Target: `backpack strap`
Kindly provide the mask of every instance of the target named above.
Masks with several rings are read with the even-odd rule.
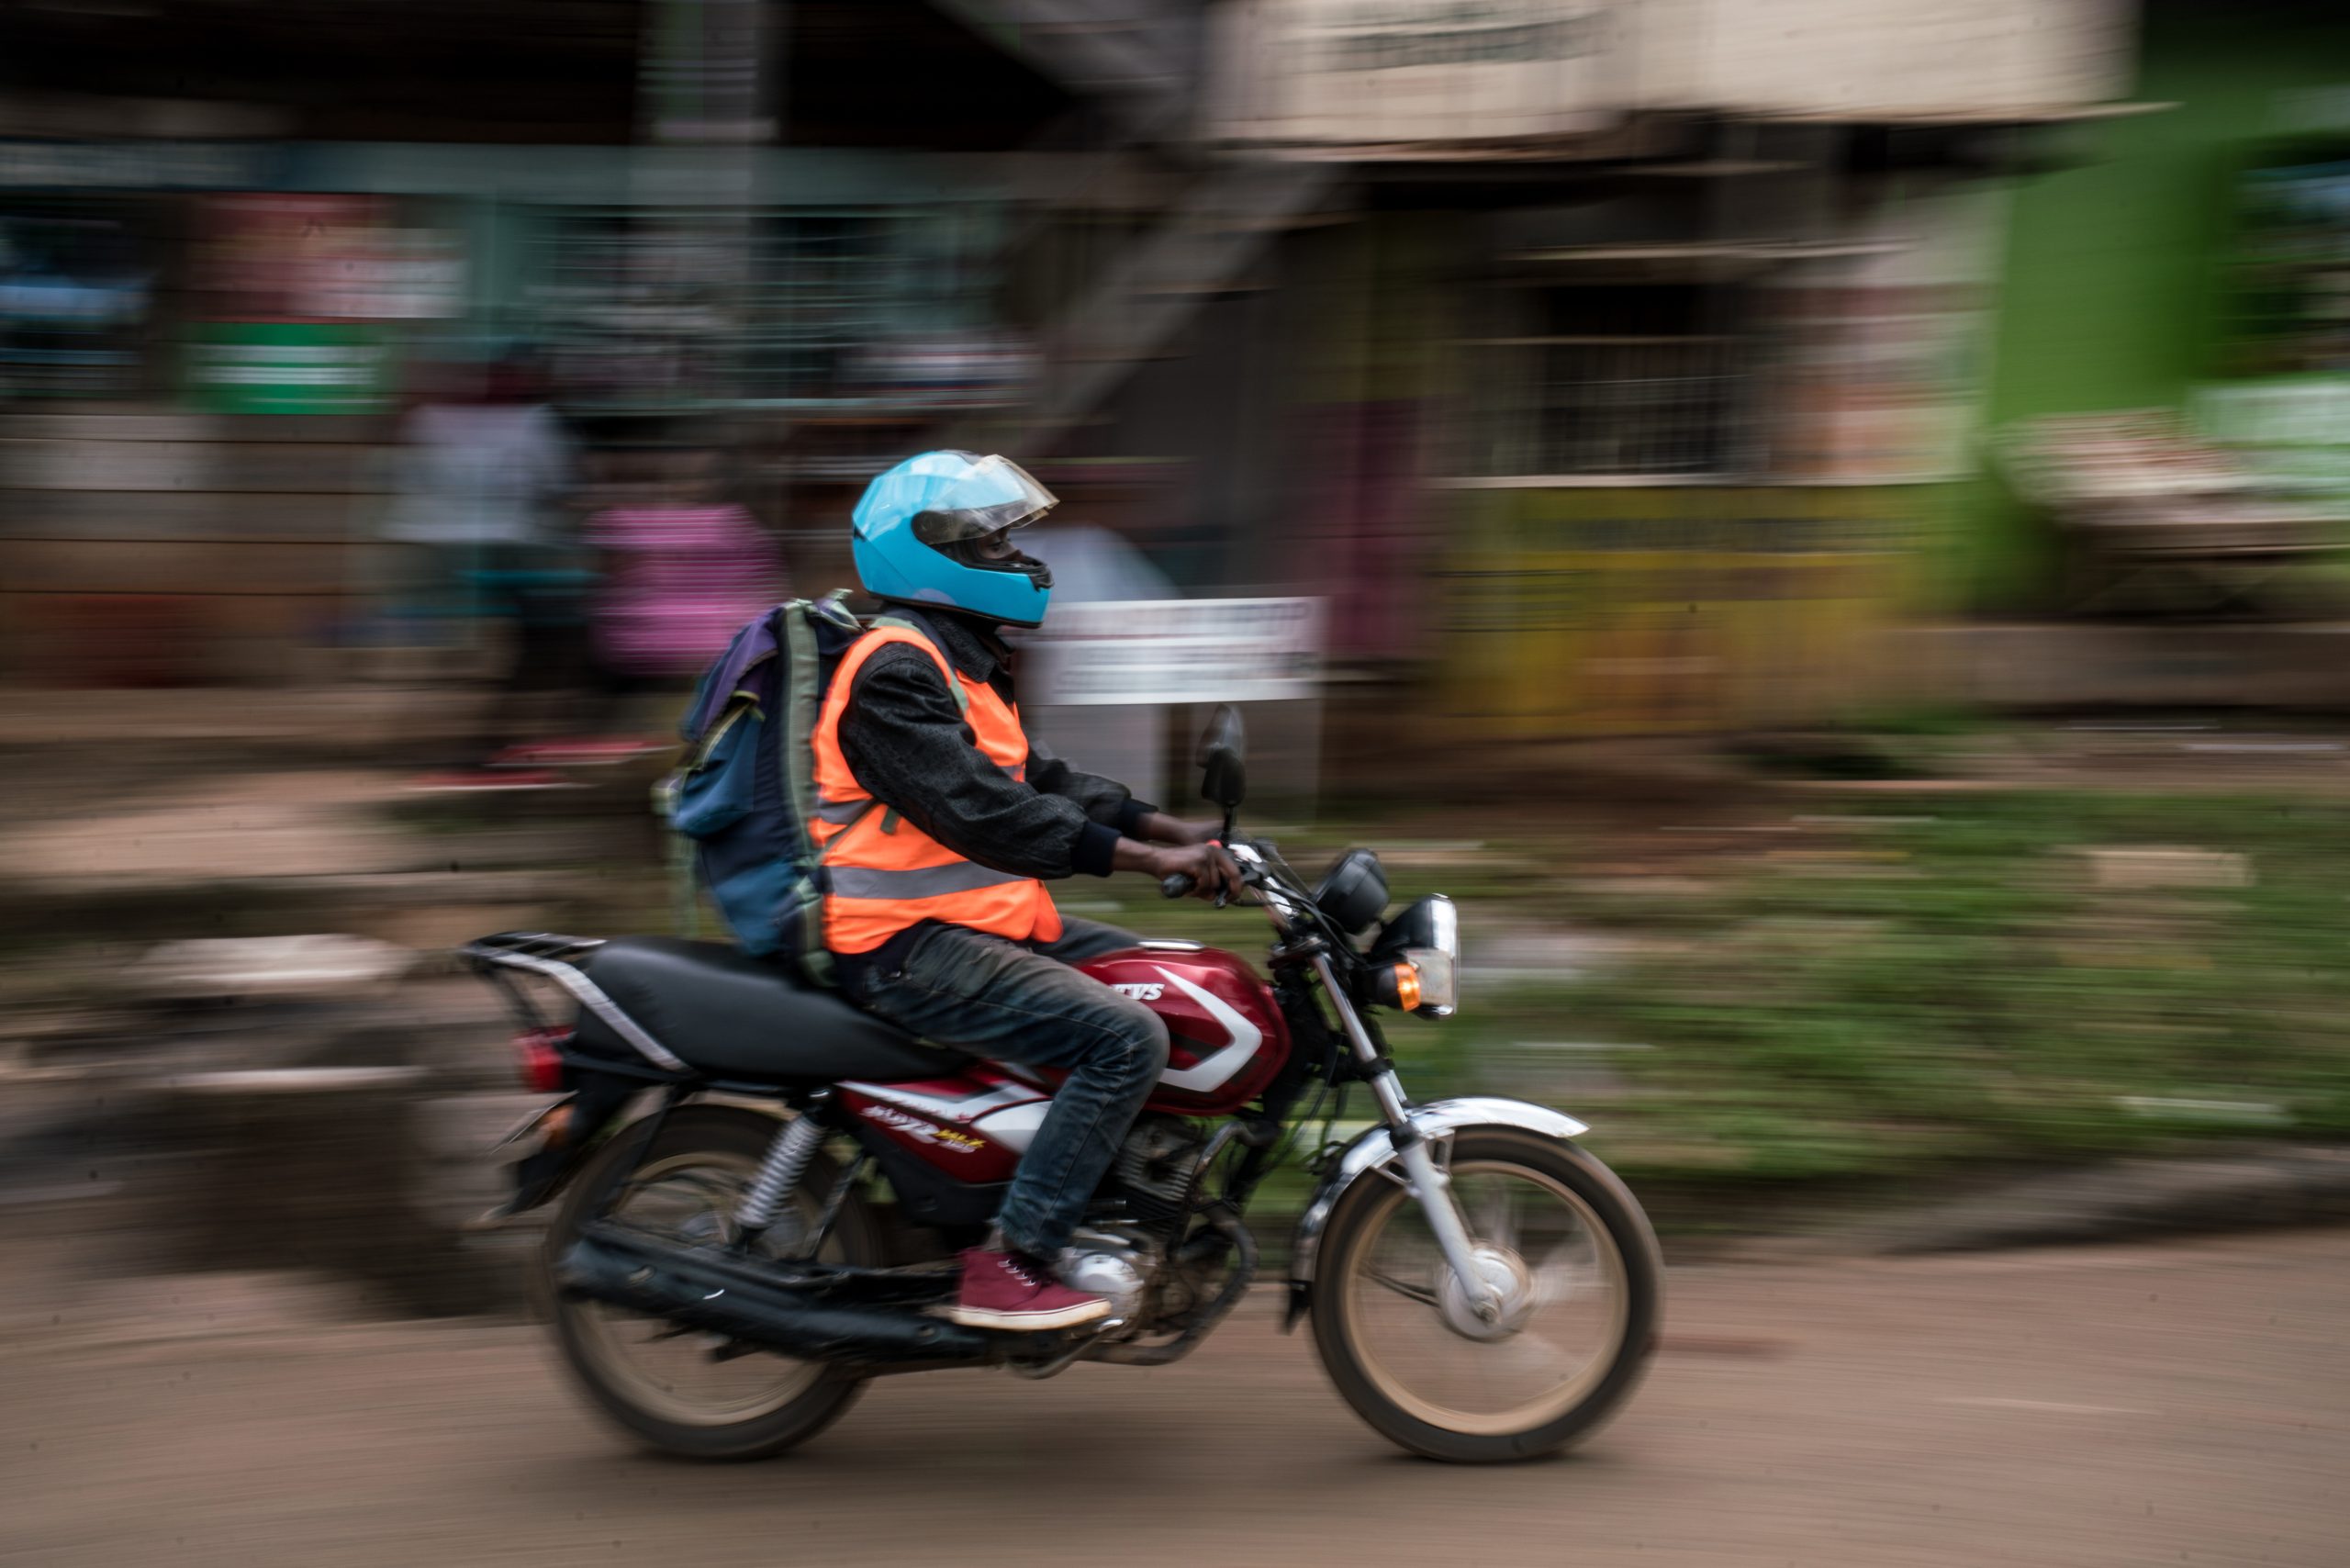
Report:
[[[677,792],[688,767],[682,767],[656,782],[651,789],[652,810],[665,825],[674,926],[678,936],[698,940],[702,935],[702,909],[691,844],[674,825]]]
[[[809,619],[807,601],[793,601],[783,615],[783,665],[780,672],[777,743],[780,749],[781,774],[795,823],[801,864],[814,864],[819,853],[809,826],[821,804],[814,778],[811,740],[824,693],[815,631]]]
[[[792,891],[799,903],[800,945],[793,955],[805,977],[819,986],[832,987],[838,980],[832,956],[822,941],[822,902],[826,877],[811,826],[823,804],[815,778],[813,735],[825,701],[831,676],[822,627],[834,633],[859,634],[862,626],[842,601],[845,589],[818,599],[792,601],[782,617],[782,662],[778,696],[779,713],[775,739],[800,850],[800,863],[809,870]]]

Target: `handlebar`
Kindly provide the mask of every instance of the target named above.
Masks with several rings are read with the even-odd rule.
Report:
[[[1302,887],[1292,886],[1292,874],[1288,874],[1270,846],[1237,836],[1223,841],[1225,851],[1237,862],[1243,885],[1257,891],[1257,901],[1270,915],[1276,928],[1285,934],[1291,932],[1292,913],[1310,913],[1310,901]],[[1170,900],[1190,896],[1197,890],[1198,883],[1191,874],[1178,872],[1160,879],[1161,896]],[[1224,907],[1227,899],[1219,894],[1217,907]]]

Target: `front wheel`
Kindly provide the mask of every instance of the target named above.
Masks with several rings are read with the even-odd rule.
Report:
[[[1341,1195],[1326,1227],[1311,1310],[1318,1353],[1341,1395],[1371,1426],[1406,1450],[1444,1462],[1488,1462],[1536,1457],[1586,1437],[1617,1410],[1643,1375],[1662,1309],[1662,1264],[1653,1234],[1633,1196],[1606,1167],[1572,1142],[1500,1127],[1475,1127],[1453,1135],[1447,1163],[1480,1271],[1499,1297],[1496,1314],[1482,1319],[1442,1255],[1417,1201],[1398,1182],[1367,1175]]]

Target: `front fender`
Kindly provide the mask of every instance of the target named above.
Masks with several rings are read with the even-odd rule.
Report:
[[[1393,1163],[1398,1156],[1390,1128],[1374,1126],[1345,1147],[1321,1181],[1295,1229],[1291,1252],[1288,1306],[1283,1331],[1291,1330],[1309,1308],[1315,1264],[1323,1232],[1340,1195],[1361,1177]],[[1414,1128],[1424,1137],[1445,1136],[1467,1127],[1494,1126],[1516,1128],[1568,1140],[1588,1132],[1587,1126],[1550,1107],[1503,1097],[1463,1097],[1416,1107],[1409,1114]]]

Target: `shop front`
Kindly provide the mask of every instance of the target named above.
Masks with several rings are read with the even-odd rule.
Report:
[[[1997,203],[1966,187],[1930,186],[1898,199],[1863,188],[1836,193],[1857,216],[1797,239],[1765,241],[1642,235],[1505,243],[1491,261],[1482,312],[1452,346],[1450,472],[1432,482],[1442,500],[1444,721],[1465,734],[1516,740],[1817,722],[1905,697],[1912,678],[1885,658],[1892,633],[1939,598],[1953,485],[1970,441],[1969,405],[1999,221]],[[1518,213],[1504,228],[1521,237],[1548,220]]]
[[[1216,138],[1256,157],[1350,162],[1368,217],[1345,235],[1295,242],[1323,263],[1302,337],[1304,496],[1298,579],[1327,598],[1333,658],[1405,681],[1425,671],[1429,722],[1468,739],[1529,739],[1821,721],[1905,694],[1906,675],[1883,655],[1893,627],[1953,599],[1952,490],[1973,463],[1986,337],[2005,232],[2004,195],[1988,180],[2029,159],[2035,127],[2095,106],[2121,88],[2130,39],[2127,14],[2101,4],[1987,4],[1961,17],[1921,0],[1860,10],[1827,0],[1771,7],[1706,4],[1663,10],[1589,0],[1250,0],[1225,9]]]
[[[999,202],[965,169],[954,202],[937,199],[952,182],[922,155],[758,151],[745,203],[715,212],[666,175],[669,149],[0,142],[0,670],[139,682],[234,679],[289,670],[285,650],[372,638],[380,573],[376,542],[398,480],[401,413],[473,382],[488,357],[525,352],[579,446],[642,443],[690,420],[743,454],[754,508],[773,524],[789,518],[795,487],[817,486],[815,505],[951,412],[1016,397],[1029,361],[989,310]]]

